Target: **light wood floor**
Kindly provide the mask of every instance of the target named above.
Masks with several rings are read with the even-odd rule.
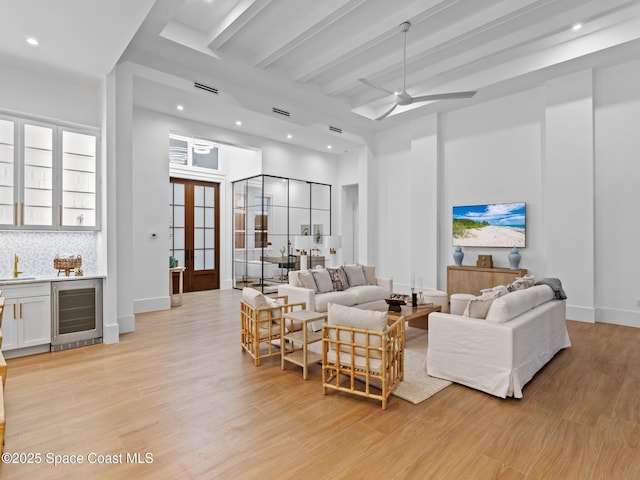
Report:
[[[608,325],[568,322],[573,347],[559,353],[525,388],[523,400],[504,400],[454,384],[417,406],[392,396],[385,412],[377,402],[333,392],[322,396],[319,367],[314,365],[306,382],[299,368],[289,364],[283,372],[277,359],[268,359],[258,368],[239,346],[239,291],[218,291],[185,295],[184,306],[167,311],[136,315],[137,332],[123,335],[119,344],[100,345],[10,360],[5,395],[7,422],[5,452],[40,453],[42,464],[0,465],[0,479],[59,479],[91,478],[186,479],[376,478],[437,479],[639,479],[640,471],[640,329]],[[90,453],[102,455],[133,454],[152,454],[152,464],[87,464]],[[46,455],[83,455],[85,464],[52,466]]]

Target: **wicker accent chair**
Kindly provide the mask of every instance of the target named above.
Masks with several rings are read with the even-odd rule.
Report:
[[[322,378],[323,394],[327,394],[328,388],[382,401],[382,410],[387,408],[387,399],[398,382],[404,378],[404,317],[389,317],[387,312],[381,312],[366,310],[334,304],[330,304],[328,310],[328,322],[323,324],[322,341]]]
[[[284,314],[297,310],[303,310],[307,307],[305,302],[288,304],[288,296],[268,297],[253,288],[245,287],[242,292],[242,298],[240,306],[241,340],[242,351],[250,354],[253,358],[256,366],[260,365],[261,358],[275,356],[280,356],[280,322],[284,320]]]

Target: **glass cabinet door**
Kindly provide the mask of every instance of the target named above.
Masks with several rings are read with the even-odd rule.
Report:
[[[0,225],[14,225],[17,221],[17,202],[15,198],[15,178],[16,174],[15,163],[15,141],[16,129],[13,121],[6,120],[0,118]]]
[[[87,227],[95,227],[97,223],[96,195],[97,185],[97,139],[95,135],[63,130],[62,135],[62,193],[60,213],[60,221],[62,226]]]
[[[23,134],[23,202],[20,208],[20,224],[27,226],[51,226],[53,221],[53,151],[54,131],[52,127],[30,124],[25,124]]]

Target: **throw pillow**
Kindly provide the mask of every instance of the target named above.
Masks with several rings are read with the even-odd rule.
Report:
[[[255,289],[248,287],[244,287],[242,291],[242,300],[251,307],[256,309],[268,306],[268,302],[266,297],[259,291]]]
[[[342,267],[338,267],[332,268],[331,267],[326,269],[330,275],[333,286],[333,291],[343,291],[349,288],[348,280],[345,272]]]
[[[373,266],[361,265],[364,274],[365,280],[367,285],[377,285],[376,277],[375,272],[375,266]]]
[[[469,301],[463,315],[469,317],[477,319],[485,319],[490,308],[494,300],[498,298],[500,295],[499,291],[495,291],[491,292],[486,292],[482,295],[469,300]]]
[[[317,287],[317,293],[325,293],[333,291],[333,285],[332,280],[329,273],[326,269],[316,269],[312,271],[313,278]]]
[[[535,285],[535,277],[532,275],[528,275],[523,277],[518,277],[508,286],[508,290],[511,292],[525,289],[531,287]]]
[[[327,323],[330,325],[337,325],[365,330],[381,332],[387,327],[388,321],[388,312],[384,312],[360,309],[359,308],[343,306],[338,304],[328,304],[328,318]],[[345,342],[340,346],[340,350],[350,353],[351,349],[349,344],[352,338],[350,331],[340,332],[340,341]],[[367,335],[363,333],[355,333],[353,340],[356,344],[365,345],[367,342]],[[376,335],[371,335],[369,338],[369,345],[373,347],[379,347],[381,344],[381,337]],[[355,355],[365,356],[365,348],[354,348]],[[371,358],[381,358],[381,351],[370,351]],[[330,338],[335,339],[335,332],[330,329]]]
[[[366,285],[366,281],[362,267],[363,266],[357,265],[347,265],[343,267],[348,279],[348,283],[350,287]]]
[[[299,271],[298,278],[303,288],[313,289],[312,290],[317,293],[318,290],[313,275],[310,271]]]
[[[498,297],[500,297],[509,293],[508,287],[504,285],[500,285],[495,287],[487,289],[483,289],[481,290],[481,294],[494,292],[498,291]]]

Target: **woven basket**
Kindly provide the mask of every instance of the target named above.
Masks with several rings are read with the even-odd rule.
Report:
[[[65,276],[69,276],[71,270],[78,268],[82,266],[82,258],[79,254],[78,256],[71,258],[54,258],[54,268],[58,270],[58,276],[62,270],[65,272]]]

